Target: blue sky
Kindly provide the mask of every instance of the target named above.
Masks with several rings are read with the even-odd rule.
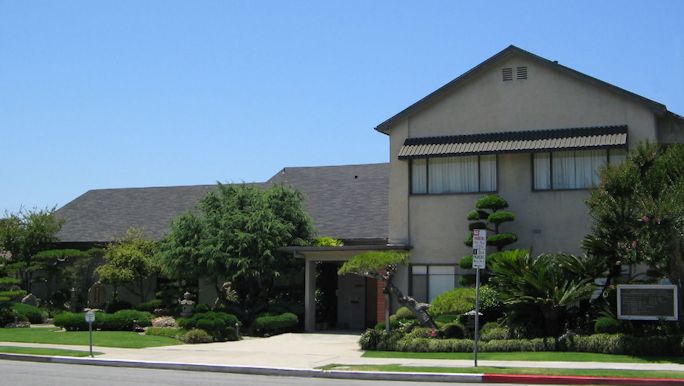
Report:
[[[375,126],[417,100],[511,44],[667,105],[669,110],[684,115],[684,29],[681,25],[684,1],[505,1],[337,1],[20,1],[0,0],[0,212],[24,208],[61,206],[89,189],[122,187],[182,185],[265,180],[283,167],[388,162],[388,138],[372,130]]]

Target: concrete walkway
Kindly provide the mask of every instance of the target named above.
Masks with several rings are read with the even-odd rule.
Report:
[[[350,334],[296,334],[290,333],[267,338],[246,338],[237,342],[169,346],[138,349],[129,349],[102,347],[95,346],[94,350],[105,354],[95,357],[96,360],[113,360],[199,364],[281,368],[308,370],[331,364],[355,365],[364,364],[399,364],[407,366],[462,367],[473,367],[473,360],[407,359],[393,358],[363,358],[357,342],[360,335]],[[479,366],[508,367],[603,369],[654,370],[684,371],[684,365],[680,364],[579,362],[502,361],[479,360]],[[13,346],[43,347],[88,350],[87,346],[35,344],[31,343],[0,342],[0,345]]]

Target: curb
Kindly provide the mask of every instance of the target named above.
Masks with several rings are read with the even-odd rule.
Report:
[[[531,384],[562,384],[585,385],[610,385],[633,386],[651,386],[684,385],[684,379],[656,378],[633,378],[611,377],[581,376],[556,376],[534,375],[502,374],[483,374],[482,382],[487,383],[508,383]]]
[[[381,380],[427,382],[464,382],[479,383],[483,381],[483,374],[433,373],[381,372],[365,372],[334,370],[327,370],[267,367],[230,365],[213,365],[194,363],[160,362],[146,361],[134,361],[106,359],[81,358],[0,353],[0,360],[7,360],[31,362],[87,365],[117,367],[152,369],[217,372],[256,375],[338,379]]]
[[[367,372],[336,370],[327,370],[228,365],[212,365],[196,363],[161,362],[66,357],[0,353],[0,360],[48,363],[134,368],[191,371],[201,371],[255,375],[339,379],[376,380],[428,382],[510,383],[525,384],[553,384],[606,385],[661,386],[684,385],[684,379],[648,378],[593,377],[589,376],[556,376],[534,375],[502,374],[428,373],[388,372]]]

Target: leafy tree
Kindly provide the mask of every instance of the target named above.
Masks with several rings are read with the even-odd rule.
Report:
[[[63,274],[66,267],[75,263],[77,259],[86,257],[88,253],[75,249],[50,249],[38,253],[34,256],[34,260],[31,269],[34,273],[34,280],[39,279],[44,279],[46,286],[46,299],[48,303],[52,303],[55,285],[58,285],[63,278]]]
[[[374,252],[367,252],[354,256],[343,264],[338,271],[338,275],[353,274],[383,281],[385,285],[383,292],[388,295],[388,300],[391,300],[391,295],[395,295],[399,303],[412,311],[423,326],[436,329],[436,325],[426,310],[429,305],[416,302],[413,298],[404,295],[393,283],[393,277],[399,265],[404,265],[408,264],[408,256],[406,252],[388,251],[376,251]],[[390,301],[386,301],[385,323],[386,329],[389,333],[390,328],[389,311]]]
[[[603,292],[619,277],[622,264],[647,264],[653,277],[667,277],[673,282],[681,281],[684,270],[684,145],[674,145],[667,147],[643,143],[628,155],[627,162],[614,166],[608,166],[601,171],[601,182],[598,188],[592,191],[587,202],[593,222],[591,232],[582,243],[588,255],[600,261],[600,276],[606,276]]]
[[[228,185],[218,184],[217,189],[212,191],[200,201],[197,211],[181,215],[172,222],[170,233],[163,242],[159,258],[164,273],[173,278],[197,280],[201,278],[209,279],[216,287],[217,293],[221,293],[221,284],[229,280],[237,293],[240,305],[248,310],[257,305],[266,305],[270,299],[277,295],[274,290],[274,281],[280,276],[294,271],[299,265],[293,256],[279,249],[289,245],[307,245],[312,234],[311,221],[302,206],[302,197],[300,193],[288,187],[277,185],[266,190],[246,185]]]
[[[588,300],[595,289],[592,279],[583,277],[573,270],[578,265],[571,262],[577,258],[569,255],[555,254],[543,254],[533,258],[527,250],[512,250],[502,252],[496,260],[492,263],[491,268],[493,274],[490,280],[490,284],[500,295],[503,301],[512,308],[521,307],[527,310],[527,320],[531,321],[541,314],[543,318],[546,335],[558,336],[563,322],[567,321],[569,308],[576,306],[579,302]]]
[[[141,229],[130,228],[122,240],[108,245],[105,249],[104,257],[105,263],[96,270],[102,282],[113,285],[116,300],[118,293],[118,287],[123,284],[134,294],[138,296],[141,302],[145,302],[149,290],[148,281],[159,270],[154,257],[157,252],[158,246],[155,241],[146,239]]]
[[[517,241],[518,238],[516,234],[509,232],[502,232],[500,229],[501,225],[515,220],[515,214],[504,209],[508,207],[508,202],[498,195],[488,195],[479,199],[476,203],[476,209],[469,212],[467,216],[470,232],[468,237],[464,242],[467,246],[472,247],[473,243],[473,230],[478,229],[483,229],[487,231],[487,247],[495,247],[497,252],[501,251],[507,246]],[[463,269],[472,269],[472,265],[473,255],[468,255],[460,259],[459,264]],[[475,281],[475,275],[462,275],[459,280],[462,285],[472,285]],[[497,257],[499,253],[493,253],[487,257],[487,269]],[[481,272],[481,281],[485,283],[488,281],[489,275],[488,271]]]
[[[0,219],[0,251],[8,252],[10,256],[8,263],[10,269],[17,272],[23,287],[30,292],[34,273],[36,269],[35,255],[42,250],[49,249],[58,241],[56,234],[61,228],[63,221],[55,217],[53,209],[22,210],[17,213],[7,214],[5,218]]]

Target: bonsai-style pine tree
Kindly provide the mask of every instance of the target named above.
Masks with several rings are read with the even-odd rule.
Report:
[[[487,231],[487,246],[496,248],[497,253],[501,251],[507,246],[517,241],[518,238],[516,234],[509,232],[502,232],[500,228],[503,223],[515,221],[515,214],[504,209],[508,208],[508,204],[506,200],[497,195],[488,195],[479,199],[476,203],[476,209],[469,212],[467,218],[469,222],[469,236],[463,243],[471,248],[473,244],[473,230],[478,229],[482,229]],[[459,263],[462,269],[472,269],[472,254],[462,258]],[[469,285],[474,283],[474,275],[463,275],[460,280],[462,285]],[[491,260],[496,259],[496,254],[491,254],[487,260],[487,266]],[[488,276],[485,272],[481,277],[483,282],[487,282]]]
[[[394,251],[379,251],[377,252],[368,252],[357,255],[353,257],[342,265],[338,271],[338,275],[353,274],[374,279],[383,281],[385,285],[383,292],[388,295],[385,305],[385,328],[388,333],[390,330],[389,311],[391,295],[395,295],[398,301],[401,305],[406,307],[416,315],[418,321],[425,327],[436,329],[436,325],[427,311],[429,305],[418,302],[411,297],[404,295],[393,283],[393,277],[399,265],[404,265],[408,264],[408,257],[406,253]]]

